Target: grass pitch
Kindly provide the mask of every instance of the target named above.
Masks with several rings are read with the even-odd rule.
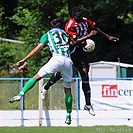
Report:
[[[78,126],[80,127],[0,127],[0,133],[133,133],[133,127],[125,126],[100,126],[86,127],[82,127]]]

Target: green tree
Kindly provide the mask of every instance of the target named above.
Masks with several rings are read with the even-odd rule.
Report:
[[[23,51],[25,50],[25,45],[23,45],[23,46],[19,44],[5,43],[6,42],[0,44],[0,53],[1,51],[0,58],[0,77],[9,77],[13,75],[9,75],[9,70],[10,66],[17,62],[21,57],[24,53]],[[20,54],[21,51],[21,56]]]
[[[96,43],[96,48],[93,53],[89,53],[90,62],[101,61],[99,60],[110,61],[117,61],[117,58],[120,57],[121,62],[128,63],[133,63],[132,37],[133,31],[132,24],[133,26],[133,0],[96,0],[98,1],[90,0],[89,1],[83,0],[82,1],[76,0],[57,0],[59,1],[52,0],[48,1],[48,0],[17,0],[9,3],[7,0],[2,0],[0,3],[2,7],[0,10],[2,11],[0,15],[2,16],[2,22],[1,26],[2,32],[2,37],[6,38],[10,38],[20,40],[22,40],[26,43],[22,45],[26,49],[21,53],[20,50],[18,48],[19,54],[12,54],[10,50],[9,55],[14,56],[18,56],[16,61],[17,61],[27,54],[38,42],[41,35],[46,32],[50,27],[50,22],[53,18],[57,17],[61,17],[64,21],[64,22],[68,20],[69,16],[71,16],[71,10],[73,6],[78,5],[83,9],[85,16],[96,22],[96,25],[108,34],[116,36],[120,38],[120,41],[116,45],[112,42],[109,41],[104,37],[98,35],[93,38]],[[29,59],[29,64],[32,66],[30,71],[31,73],[26,76],[30,76],[34,74],[42,64],[46,62],[50,56],[47,47],[43,50],[30,60]],[[15,43],[14,47],[19,47]],[[22,57],[19,58],[20,53]],[[4,64],[8,66],[8,64]],[[9,44],[10,49],[11,48]]]

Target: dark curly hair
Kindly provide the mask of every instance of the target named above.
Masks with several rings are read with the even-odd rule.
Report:
[[[72,16],[74,16],[76,14],[82,13],[82,12],[79,6],[76,6],[72,8]]]

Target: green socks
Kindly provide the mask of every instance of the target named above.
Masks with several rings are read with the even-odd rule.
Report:
[[[31,78],[25,85],[22,89],[18,95],[18,96],[22,96],[35,85],[37,81],[35,78]]]
[[[71,113],[72,111],[72,94],[66,94],[65,97],[65,101],[66,109],[67,113]]]

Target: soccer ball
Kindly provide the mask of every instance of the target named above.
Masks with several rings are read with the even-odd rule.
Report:
[[[87,39],[86,42],[88,44],[85,45],[86,51],[87,52],[92,52],[95,48],[95,42],[93,40],[89,39]]]

